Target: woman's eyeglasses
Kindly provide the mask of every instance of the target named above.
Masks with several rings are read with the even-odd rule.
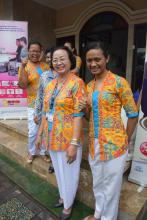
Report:
[[[67,61],[67,59],[53,59],[52,62],[54,64],[63,63]]]

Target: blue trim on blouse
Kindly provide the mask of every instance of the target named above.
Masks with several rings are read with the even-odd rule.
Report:
[[[41,76],[43,72],[41,68],[39,67],[36,68],[36,69],[39,75],[40,76]]]
[[[52,115],[54,115],[55,101],[58,94],[60,90],[58,89],[56,89],[54,93],[54,99],[53,108],[48,112]],[[53,121],[52,122],[48,122],[48,130],[51,131],[52,131]],[[51,103],[51,99],[50,97],[50,101]]]
[[[138,113],[133,113],[131,114],[127,114],[128,119],[129,118],[133,118],[138,117]]]
[[[85,115],[84,112],[80,112],[79,113],[75,113],[74,112],[73,117],[83,117]]]
[[[92,106],[93,112],[94,126],[94,132],[95,138],[98,138],[98,134],[99,136],[98,132],[99,128],[98,130],[99,126],[99,114],[98,103],[98,99],[99,91],[94,91],[92,95]]]

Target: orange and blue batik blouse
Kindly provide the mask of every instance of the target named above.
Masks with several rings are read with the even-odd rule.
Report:
[[[39,86],[39,83],[40,77],[43,73],[44,72],[48,70],[49,70],[49,66],[45,63],[44,62],[40,62],[39,66],[37,68],[35,65],[34,66],[32,62],[28,61],[28,62],[25,68],[25,71],[28,76],[28,80],[27,93],[27,98],[28,106],[29,108],[33,108],[35,107],[35,103],[36,99]]]
[[[86,89],[83,80],[71,73],[69,73],[69,75],[67,79],[64,84],[59,91],[56,90],[57,80],[57,79],[52,80],[46,87],[45,89],[44,104],[44,114],[42,122],[43,122],[43,131],[44,129],[43,136],[44,134],[43,140],[46,147],[48,148],[48,141],[49,143],[49,148],[50,150],[59,151],[63,151],[67,149],[70,143],[73,136],[74,117],[81,117],[84,115],[79,106],[79,102],[82,97],[85,96]],[[51,126],[48,120],[48,114],[52,112],[53,116],[52,124]],[[53,113],[52,110],[51,104],[50,100],[52,99],[53,94],[57,96],[56,97],[54,101]],[[49,135],[50,132],[50,137]],[[82,141],[81,139],[80,142]]]
[[[94,91],[95,84],[95,80],[93,80],[87,85],[88,101],[90,113],[89,132],[89,149],[91,157],[94,158],[95,154],[95,145],[94,147],[95,138],[97,138],[99,142],[99,158],[100,161],[110,160],[118,157],[122,155],[126,152],[128,145],[128,140],[127,136],[121,117],[121,108],[124,107],[125,111],[128,118],[137,117],[138,115],[137,109],[134,101],[132,92],[130,87],[127,81],[123,78],[119,76],[114,74],[109,71],[107,76],[100,91]]]

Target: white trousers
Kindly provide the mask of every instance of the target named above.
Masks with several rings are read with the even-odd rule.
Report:
[[[121,188],[123,174],[127,153],[115,159],[114,159],[107,161],[99,161],[98,153],[99,142],[98,144],[98,139],[95,139],[95,157],[93,161],[90,155],[89,156],[89,162],[91,167],[93,178],[93,188],[95,199],[95,212],[94,214],[95,218],[101,218],[101,220],[115,220],[117,219],[118,211],[119,200]]]
[[[41,155],[45,155],[45,147],[41,146],[41,148],[40,152],[36,152],[35,142],[37,137],[38,132],[39,128],[39,123],[38,126],[36,123],[35,125],[34,118],[34,110],[35,109],[31,108],[26,109],[28,110],[28,150],[30,154],[31,155],[35,155],[39,153]]]
[[[77,155],[76,160],[72,163],[71,164],[67,163],[66,151],[49,151],[50,155],[55,171],[56,178],[58,186],[60,197],[61,198],[63,199],[64,207],[66,209],[70,208],[73,204],[76,194],[78,186],[80,173],[80,165],[82,157],[82,147],[78,147],[77,150]]]

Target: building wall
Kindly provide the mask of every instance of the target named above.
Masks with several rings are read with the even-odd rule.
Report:
[[[147,8],[147,1],[145,0],[137,0],[139,1],[135,0],[122,0],[120,1],[127,5],[133,10],[138,10]]]
[[[0,0],[0,20],[12,20],[13,18],[13,9],[12,11],[13,4],[13,0]]]
[[[72,25],[77,18],[80,14],[81,13],[92,4],[96,2],[98,0],[86,0],[78,4],[71,6],[68,7],[60,10],[58,12],[57,10],[56,19],[56,28],[59,28],[67,26]]]
[[[29,40],[36,39],[34,40],[39,40],[43,45],[44,47],[51,46],[55,44],[55,36],[54,31],[56,20],[56,14],[55,10],[49,8],[41,5],[32,1],[28,0],[13,0],[13,20],[24,21],[28,21]]]
[[[79,17],[81,13],[85,10],[91,5],[96,2],[98,2],[98,0],[85,0],[85,1],[75,5],[62,9],[58,11],[57,10],[56,19],[56,28],[61,28],[67,26],[72,25],[77,18],[78,17]],[[143,9],[147,8],[147,1],[143,0],[135,1],[137,0],[119,0],[128,6],[133,10],[136,10]]]

